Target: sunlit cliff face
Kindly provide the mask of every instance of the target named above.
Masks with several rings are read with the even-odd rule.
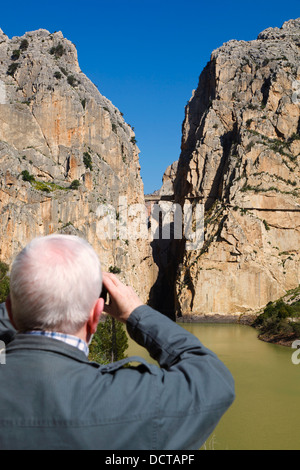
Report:
[[[4,33],[0,32],[0,173],[1,238],[0,259],[10,264],[17,252],[36,236],[57,232],[62,233],[74,233],[87,239],[98,253],[105,271],[117,267],[126,282],[131,283],[145,301],[156,274],[148,240],[131,241],[122,239],[111,240],[99,233],[97,210],[99,205],[108,204],[117,208],[119,196],[126,196],[129,205],[135,203],[144,203],[143,186],[140,175],[139,154],[133,130],[124,120],[122,115],[109,100],[100,94],[98,90],[79,69],[76,47],[59,32],[52,34],[45,30],[38,30],[10,40]]]
[[[210,61],[200,76],[199,85],[187,106],[183,127],[182,150],[174,185],[178,201],[183,201],[187,197],[201,197],[206,206],[205,225],[205,241],[202,251],[186,251],[181,261],[176,286],[179,313],[202,315],[232,314],[238,316],[250,311],[256,311],[272,300],[280,298],[286,291],[299,286],[300,210],[299,174],[300,152],[300,46],[300,20],[285,23],[282,29],[269,29],[260,34],[256,41],[231,41],[213,52]]]

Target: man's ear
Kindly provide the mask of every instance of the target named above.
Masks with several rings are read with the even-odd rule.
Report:
[[[5,303],[6,309],[11,323],[13,327],[17,330],[16,325],[14,323],[13,317],[11,303],[11,299],[9,294],[8,296]]]
[[[104,300],[103,298],[99,298],[96,303],[92,310],[88,321],[89,331],[90,334],[94,334],[96,332],[99,321],[104,308]]]

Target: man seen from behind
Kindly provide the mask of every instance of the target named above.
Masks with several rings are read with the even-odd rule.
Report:
[[[196,450],[200,448],[234,400],[234,380],[225,365],[193,335],[171,320],[143,303],[131,287],[124,285],[114,274],[102,273],[99,258],[91,246],[83,239],[69,235],[52,235],[34,239],[17,256],[12,266],[10,278],[10,295],[5,306],[0,305],[0,340],[5,342],[6,363],[0,365],[0,450],[79,450],[83,449],[128,450],[168,450]],[[101,365],[88,360],[88,346],[95,332],[103,311],[125,324],[131,338],[146,349],[158,365],[150,364],[141,358],[130,358],[107,365]],[[99,296],[103,285],[109,291],[110,302],[106,305]]]

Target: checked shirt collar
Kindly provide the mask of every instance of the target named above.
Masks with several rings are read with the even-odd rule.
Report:
[[[75,347],[82,351],[88,356],[89,352],[89,349],[87,345],[84,341],[79,338],[75,336],[57,332],[38,330],[31,330],[33,331],[28,331],[24,333],[27,334],[39,336],[44,336],[58,340]]]

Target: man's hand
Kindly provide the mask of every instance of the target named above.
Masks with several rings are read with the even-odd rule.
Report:
[[[104,286],[107,290],[110,296],[110,303],[104,305],[104,311],[119,321],[125,323],[134,309],[144,304],[143,303],[132,288],[125,285],[112,273],[103,273],[103,282]]]

